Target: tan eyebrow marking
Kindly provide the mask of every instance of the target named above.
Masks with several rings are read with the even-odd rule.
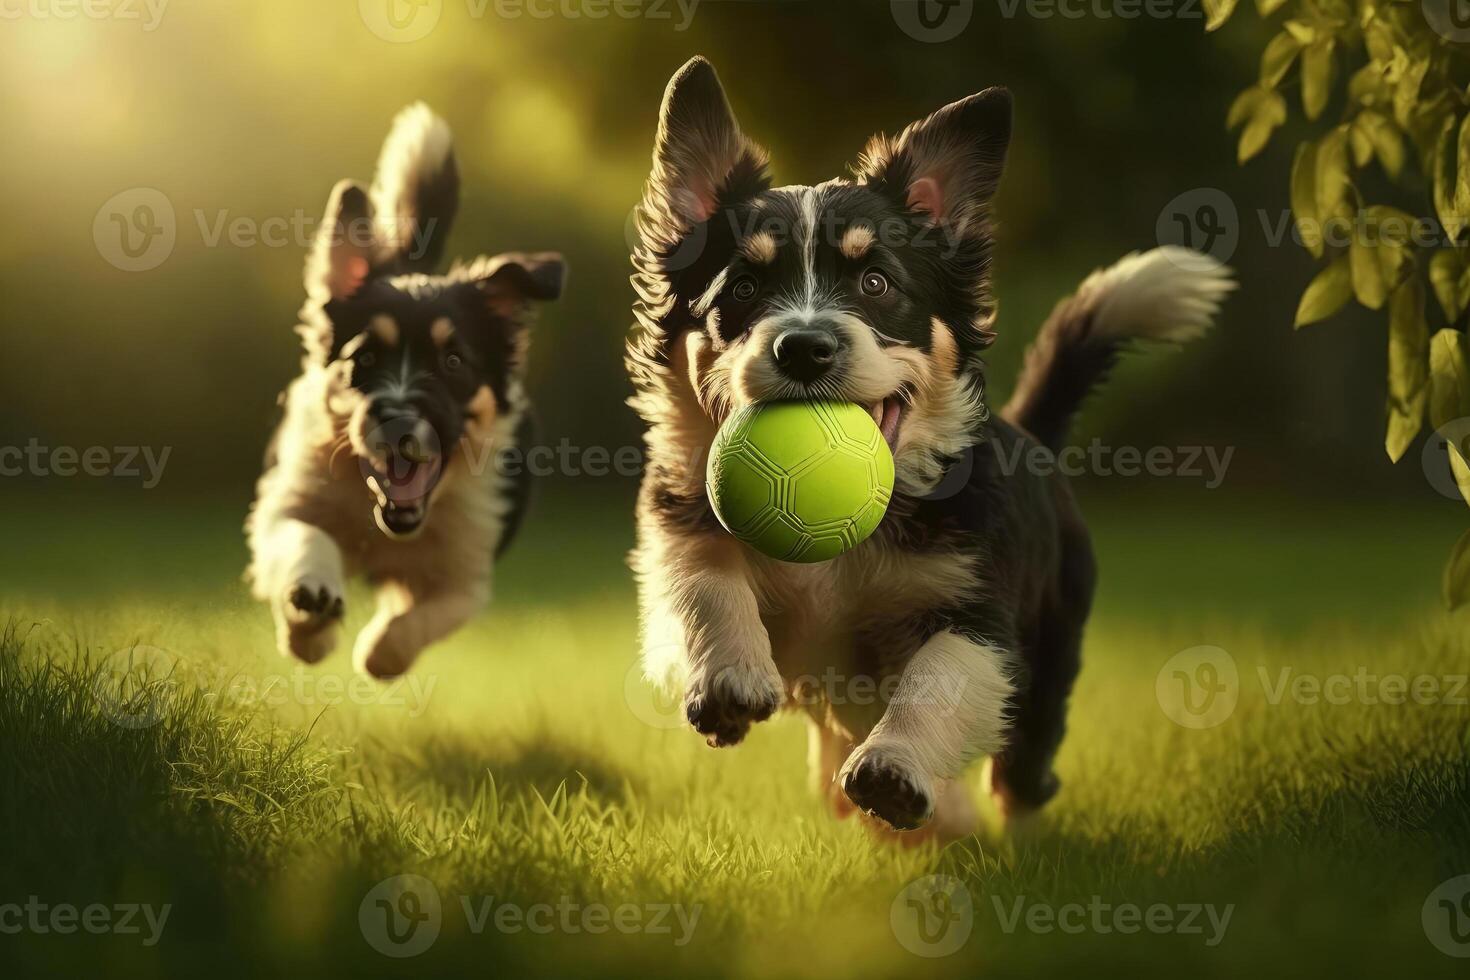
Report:
[[[400,338],[400,330],[398,325],[392,317],[380,313],[372,318],[369,325],[372,332],[385,343],[392,346],[396,346]]]
[[[871,248],[876,240],[873,231],[865,226],[853,226],[845,231],[840,243],[841,252],[847,258],[853,260],[861,259]]]
[[[488,385],[482,385],[476,392],[467,407],[468,416],[475,435],[480,438],[488,437],[489,429],[498,416],[498,407],[492,391]]]
[[[440,317],[433,322],[430,328],[430,337],[436,345],[442,348],[454,334],[453,322],[447,317]]]
[[[768,265],[774,262],[778,247],[774,237],[770,232],[762,231],[748,237],[741,242],[741,251],[750,261],[763,265]]]

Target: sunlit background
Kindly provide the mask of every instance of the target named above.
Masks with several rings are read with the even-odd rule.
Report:
[[[976,0],[968,28],[939,44],[902,30],[887,0],[706,0],[663,17],[535,17],[517,0],[182,0],[95,20],[61,0],[0,0],[0,447],[145,447],[169,457],[156,487],[130,477],[0,477],[0,839],[0,900],[39,892],[79,902],[146,897],[179,905],[168,939],[153,950],[101,939],[24,936],[29,962],[72,973],[98,962],[155,973],[376,973],[393,965],[362,942],[357,903],[380,878],[412,870],[454,894],[704,902],[700,942],[676,951],[660,938],[468,935],[450,928],[425,963],[469,969],[741,975],[975,975],[979,965],[1094,973],[1101,957],[1198,976],[1399,966],[1402,956],[1436,957],[1418,920],[1423,895],[1470,860],[1463,712],[1268,703],[1254,671],[1464,671],[1466,630],[1438,608],[1439,568],[1464,524],[1464,503],[1436,492],[1413,449],[1396,468],[1382,450],[1386,337],[1381,318],[1348,315],[1328,328],[1290,329],[1313,263],[1281,230],[1296,121],[1245,168],[1223,123],[1230,99],[1253,79],[1268,29],[1252,11],[1210,35],[1193,0],[1166,18],[1032,16],[1007,0]],[[295,322],[308,237],[336,180],[368,180],[390,120],[403,105],[424,99],[454,127],[465,188],[451,254],[558,248],[570,261],[568,290],[536,327],[531,384],[545,443],[614,449],[639,442],[621,355],[630,320],[629,218],[646,176],[659,99],[670,73],[697,52],[716,63],[746,132],[770,149],[778,182],[814,183],[841,173],[868,140],[991,84],[1016,93],[1015,141],[998,201],[999,338],[989,361],[994,403],[1002,402],[1026,343],[1053,304],[1094,268],[1159,243],[1174,201],[1225,200],[1235,209],[1240,286],[1209,339],[1131,359],[1085,413],[1078,440],[1231,452],[1220,486],[1199,475],[1082,478],[1078,492],[1097,540],[1103,578],[1050,824],[1012,845],[974,838],[941,854],[877,846],[851,823],[836,824],[806,792],[800,719],[773,719],[737,750],[715,754],[685,729],[670,701],[648,722],[627,553],[635,479],[617,475],[545,478],[524,535],[499,569],[494,607],[421,661],[410,680],[438,688],[424,712],[323,699],[316,684],[351,677],[347,651],[311,670],[276,656],[268,612],[246,596],[241,528],[282,389],[299,368]],[[1209,950],[1185,937],[1003,936],[984,918],[964,955],[920,963],[889,931],[890,905],[903,882],[941,868],[984,896],[1238,902],[1230,942]],[[139,643],[167,651],[189,675],[303,690],[264,710],[209,692],[152,730],[120,732],[89,696],[89,660]],[[1233,722],[1202,733],[1173,724],[1155,702],[1159,664],[1202,643],[1230,650],[1247,685]],[[118,233],[160,228],[171,210],[172,249],[129,256]],[[349,596],[348,635],[371,611],[365,588]]]
[[[0,172],[7,204],[0,228],[0,327],[7,341],[0,442],[173,446],[162,494],[231,496],[242,505],[273,416],[275,396],[297,366],[294,322],[306,236],[289,228],[311,227],[337,178],[369,179],[377,148],[396,109],[424,98],[455,128],[467,192],[450,251],[463,255],[513,248],[561,248],[571,260],[570,292],[543,320],[532,370],[547,441],[620,447],[636,440],[619,350],[629,320],[628,219],[646,171],[658,100],[669,73],[694,52],[716,62],[746,129],[771,150],[778,181],[808,184],[842,172],[874,130],[890,130],[984,86],[1004,82],[1018,97],[1015,145],[998,206],[1002,227],[996,280],[1002,313],[991,378],[1003,393],[1024,343],[1054,301],[1092,267],[1157,242],[1159,216],[1170,199],[1197,188],[1221,188],[1240,210],[1240,244],[1231,257],[1244,282],[1215,339],[1181,356],[1147,360],[1089,414],[1088,432],[1119,443],[1236,445],[1232,483],[1301,490],[1425,489],[1422,477],[1393,475],[1371,433],[1380,425],[1386,343],[1376,328],[1290,332],[1291,316],[1311,263],[1297,246],[1271,247],[1258,209],[1274,227],[1285,209],[1289,130],[1265,157],[1240,170],[1222,120],[1231,95],[1252,75],[1260,25],[1241,18],[1224,33],[1206,36],[1201,19],[1003,18],[983,3],[963,35],[945,44],[920,43],[896,28],[888,2],[704,0],[689,19],[671,2],[665,19],[534,17],[518,4],[436,0],[418,15],[433,28],[419,40],[397,41],[372,4],[172,1],[156,20],[138,0],[135,19],[28,17],[0,22],[0,109],[7,124]],[[113,267],[93,240],[94,221],[109,199],[140,187],[161,191],[174,210],[177,240],[162,265],[135,273]],[[232,222],[248,231],[285,233],[271,245],[232,237]]]

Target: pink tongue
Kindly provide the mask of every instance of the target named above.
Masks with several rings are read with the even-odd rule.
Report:
[[[884,400],[881,406],[881,417],[877,421],[884,438],[892,449],[895,445],[901,413],[901,408],[898,398],[890,397]]]
[[[440,465],[437,460],[423,463],[409,463],[397,459],[389,467],[390,472],[386,474],[380,484],[385,495],[392,502],[398,504],[413,504],[425,498],[431,490]]]

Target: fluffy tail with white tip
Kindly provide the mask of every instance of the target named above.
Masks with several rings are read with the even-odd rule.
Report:
[[[1091,273],[1072,296],[1057,304],[1030,347],[1013,395],[1001,413],[1002,417],[1022,427],[1055,452],[1065,444],[1072,420],[1090,392],[1104,380],[1121,352],[1134,341],[1183,342],[1197,338],[1209,328],[1226,294],[1236,287],[1230,269],[1212,257],[1180,246],[1163,246],[1144,253],[1132,253],[1111,266]]]

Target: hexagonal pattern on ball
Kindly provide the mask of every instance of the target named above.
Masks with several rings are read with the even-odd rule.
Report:
[[[808,563],[829,560],[857,546],[875,531],[889,507],[894,479],[893,455],[867,410],[851,403],[790,401],[753,404],[734,413],[721,428],[712,447],[707,470],[707,492],[718,519],[736,537],[768,556],[786,561]]]

